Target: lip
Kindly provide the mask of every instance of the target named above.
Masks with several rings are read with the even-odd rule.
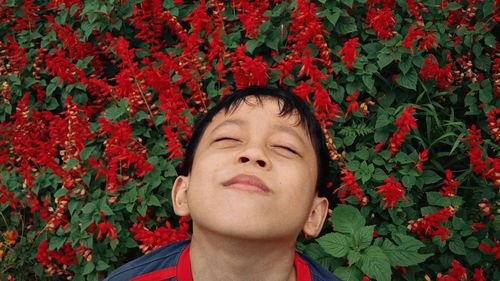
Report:
[[[266,193],[270,192],[269,187],[259,178],[255,176],[251,175],[243,174],[239,174],[224,182],[222,184],[226,187],[247,191],[251,192]]]

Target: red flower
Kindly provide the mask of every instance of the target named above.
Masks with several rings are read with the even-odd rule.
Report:
[[[454,207],[449,206],[440,210],[435,213],[426,215],[416,220],[410,220],[407,227],[408,231],[418,234],[421,239],[428,236],[440,236],[442,241],[446,240],[447,235],[451,237],[451,232],[446,228],[437,223],[449,221],[448,220],[454,215],[455,211]]]
[[[240,1],[232,1],[231,3],[234,9],[237,11],[239,20],[241,21],[246,32],[247,37],[255,38],[257,35],[258,27],[269,18],[263,15],[267,10],[269,6],[269,1],[254,1],[242,0]]]
[[[237,89],[243,88],[247,86],[254,85],[266,85],[268,81],[268,67],[266,63],[262,57],[258,56],[254,58],[249,57],[245,53],[246,45],[242,45],[237,48],[235,52],[231,58],[231,67],[236,85]]]
[[[494,140],[498,143],[500,143],[500,118],[497,117],[500,115],[500,108],[494,108],[487,112],[487,118],[488,128]]]
[[[385,143],[383,142],[376,144],[373,150],[374,150],[375,153],[381,152],[380,151],[383,147],[384,145],[385,147]]]
[[[472,278],[473,281],[487,281],[483,274],[484,272],[483,268],[475,268],[474,271]]]
[[[407,202],[409,202],[404,195],[405,191],[406,191],[404,187],[398,182],[394,180],[394,176],[392,174],[391,177],[384,179],[384,185],[378,186],[376,188],[376,193],[382,194],[382,198],[385,202],[383,208],[386,209],[389,205],[392,209],[396,203],[401,199]]]
[[[292,92],[299,97],[304,100],[308,103],[312,103],[311,102],[309,98],[309,94],[314,90],[314,88],[310,86],[307,82],[303,81],[301,81],[296,87],[292,89]]]
[[[347,115],[352,111],[358,111],[359,107],[357,100],[359,93],[360,92],[356,91],[351,95],[353,96],[348,96],[346,97],[346,101],[349,102],[348,108],[347,109],[344,115],[344,118],[347,118]]]
[[[406,1],[409,14],[416,18],[417,19],[421,19],[421,15],[419,9],[419,8],[415,2],[415,0],[408,0]],[[421,4],[420,2],[419,4]]]
[[[493,240],[494,246],[491,246],[485,243],[483,243],[479,245],[479,249],[488,253],[495,254],[495,259],[498,260],[500,259],[500,241],[496,240],[496,238],[493,238]]]
[[[423,64],[420,70],[419,77],[423,80],[428,80],[434,78],[435,76],[439,71],[439,65],[432,54],[425,59]]]
[[[436,36],[431,29],[429,32],[424,36],[422,41],[419,45],[418,50],[422,50],[429,51],[430,49],[435,47],[439,47],[439,45],[435,42]]]
[[[415,113],[415,109],[411,106],[407,107],[409,108],[404,109],[400,117],[396,121],[395,123],[398,129],[389,139],[389,146],[388,150],[394,155],[399,149],[399,147],[403,144],[406,134],[413,128],[417,128],[417,124],[415,123],[415,119],[412,114]]]
[[[300,62],[302,66],[298,74],[299,77],[305,74],[306,75],[310,77],[311,82],[315,83],[320,81],[321,80],[326,78],[327,76],[326,74],[322,73],[318,66],[314,64],[315,62],[320,61],[320,59],[308,56],[310,55],[310,49],[306,50],[303,56],[301,57]]]
[[[154,249],[173,242],[184,240],[190,238],[189,229],[190,227],[188,223],[189,217],[181,217],[179,221],[179,229],[177,230],[173,229],[168,221],[165,223],[165,227],[158,227],[155,231],[151,231],[147,228],[141,223],[133,225],[130,229],[130,231],[135,233],[134,239],[142,244],[139,247],[143,253],[147,253]]]
[[[441,195],[444,196],[455,196],[456,194],[456,189],[459,184],[460,186],[460,182],[452,179],[452,171],[448,169],[445,171],[446,179],[443,180],[443,184],[444,184],[440,191]]]
[[[393,37],[392,29],[395,25],[395,19],[392,13],[392,8],[387,7],[380,9],[372,8],[367,12],[365,21],[367,22],[369,28],[373,28],[375,32],[377,37],[381,39],[389,39]]]
[[[486,226],[484,223],[475,223],[471,225],[471,228],[473,232],[476,232],[482,229]]]
[[[104,237],[105,234],[107,236],[105,237],[111,238],[115,240],[117,239],[117,235],[115,227],[108,221],[106,221],[99,223],[97,226],[98,232],[97,239],[99,240]]]
[[[500,158],[497,157],[495,158],[486,157],[486,160],[483,160],[483,154],[484,150],[480,146],[483,142],[481,135],[481,129],[476,129],[476,125],[472,125],[470,129],[468,129],[469,136],[460,140],[466,141],[469,147],[469,151],[468,153],[471,166],[474,173],[479,175],[484,178],[488,179],[495,187],[500,187]]]
[[[418,153],[418,156],[419,160],[415,165],[416,169],[421,173],[423,172],[423,163],[425,163],[428,159],[428,149],[424,149],[422,152]]]
[[[406,36],[403,40],[401,45],[411,50],[413,54],[413,42],[424,36],[426,34],[420,29],[414,29],[411,25]]]
[[[440,281],[467,281],[467,272],[465,268],[456,259],[452,260],[451,268],[448,270],[448,274],[443,276],[439,274],[437,280]]]
[[[444,90],[445,89],[450,89],[453,78],[451,71],[451,64],[447,64],[446,66],[440,69],[439,70],[436,74],[435,79],[436,80],[438,89]]]
[[[364,204],[363,198],[364,194],[362,189],[359,186],[356,181],[355,175],[350,171],[345,168],[341,171],[344,176],[340,178],[344,183],[338,188],[333,192],[338,194],[339,200],[343,203],[345,203],[347,197],[352,195],[355,196],[356,200],[362,204],[360,205],[366,205],[366,201]]]
[[[359,39],[360,38],[356,37],[345,42],[342,48],[337,54],[337,56],[343,56],[342,61],[343,62],[346,69],[351,70],[352,70],[353,66],[352,66],[354,62],[358,56],[356,49],[359,45]]]
[[[14,192],[8,190],[6,185],[2,185],[1,187],[0,185],[0,204],[3,204],[7,202],[8,201],[11,208],[15,210],[16,208],[17,210],[17,203],[18,205],[21,201],[18,199],[14,197]]]

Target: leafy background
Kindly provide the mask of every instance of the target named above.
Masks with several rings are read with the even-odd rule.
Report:
[[[500,1],[375,0],[311,1],[160,1],[0,0],[0,233],[0,280],[97,280],[125,262],[163,244],[189,238],[189,218],[174,217],[169,194],[194,118],[232,90],[253,84],[283,86],[308,101],[323,126],[335,164],[330,168],[341,176],[331,183],[332,198],[340,201],[319,239],[301,237],[296,246],[345,280],[499,280],[498,261],[500,257],[498,205],[500,180],[499,143],[500,54],[497,43]]]

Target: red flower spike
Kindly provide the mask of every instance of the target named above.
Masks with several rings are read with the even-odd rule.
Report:
[[[344,115],[344,118],[347,118],[347,116],[351,111],[356,112],[359,110],[359,105],[357,101],[358,95],[359,97],[359,93],[360,92],[356,91],[350,96],[347,96],[346,99],[347,102],[349,102],[349,104],[346,111]]]
[[[417,163],[415,163],[415,166],[418,172],[422,173],[423,171],[423,165],[428,159],[428,149],[424,149],[422,152],[418,153],[418,157],[419,159]]]
[[[402,42],[402,46],[407,48],[411,50],[411,51],[413,55],[413,42],[424,36],[426,34],[420,29],[414,29],[413,25],[412,27],[411,25],[406,36],[403,40]]]
[[[334,194],[337,193],[339,200],[343,203],[345,203],[347,197],[353,195],[356,199],[362,206],[367,204],[363,200],[364,195],[363,191],[359,186],[356,181],[355,174],[345,168],[341,171],[344,176],[340,178],[344,183],[338,188],[334,190]]]
[[[439,45],[435,42],[436,38],[436,36],[431,29],[429,31],[424,37],[423,35],[422,42],[419,44],[418,49],[419,50],[423,50],[428,51],[433,48],[439,48]]]
[[[266,85],[268,81],[268,67],[265,61],[259,56],[252,58],[246,55],[245,52],[246,46],[241,44],[236,50],[231,58],[231,67],[236,85],[237,89],[243,88],[247,86],[254,85]]]
[[[246,36],[250,38],[255,38],[258,33],[258,29],[261,24],[268,20],[268,17],[263,15],[269,7],[269,1],[254,1],[243,0],[231,2],[233,8],[237,11],[237,15],[239,19],[242,23],[246,33]]]
[[[381,39],[388,39],[392,38],[394,34],[393,35],[392,29],[395,25],[395,19],[392,13],[392,9],[388,7],[380,9],[372,8],[367,12],[365,20],[368,25],[368,28],[372,28],[375,32],[376,36]]]
[[[483,243],[479,245],[479,250],[481,250],[487,253],[493,254],[495,255],[495,259],[498,260],[500,259],[500,241],[496,240],[496,238],[493,238],[493,240],[494,246],[490,246],[489,244]]]
[[[188,223],[189,217],[180,217],[179,224],[179,229],[177,230],[173,229],[168,221],[165,223],[165,227],[158,227],[155,231],[151,231],[147,228],[141,223],[133,225],[130,229],[130,231],[135,233],[134,239],[142,244],[139,247],[143,253],[146,253],[157,248],[170,243],[183,240],[190,238],[189,231],[190,227]]]
[[[301,81],[296,87],[292,89],[292,92],[299,97],[304,100],[308,103],[311,103],[309,96],[310,93],[314,91],[314,88],[310,86],[307,82],[303,81]]]
[[[385,210],[389,205],[392,209],[396,203],[401,199],[408,202],[407,198],[404,195],[405,191],[406,191],[404,187],[398,182],[394,180],[394,176],[392,174],[391,177],[384,180],[385,185],[377,186],[376,189],[376,193],[382,194],[382,200],[386,202],[383,207]]]
[[[460,182],[452,179],[452,171],[448,169],[445,172],[446,177],[443,181],[443,186],[440,191],[441,195],[445,197],[448,196],[455,196],[456,194],[456,189],[459,184],[460,186]]]
[[[351,70],[352,70],[354,61],[355,61],[358,56],[356,49],[359,45],[359,38],[355,37],[345,42],[342,48],[337,54],[338,57],[343,56],[341,61],[343,62],[346,69]]]
[[[455,211],[453,207],[449,206],[440,210],[435,213],[426,215],[420,218],[415,221],[413,220],[409,220],[407,228],[409,232],[415,233],[422,239],[431,236],[440,236],[442,241],[446,240],[446,237],[451,237],[451,232],[446,228],[437,223],[449,221],[448,220],[454,215]]]
[[[406,134],[413,129],[417,128],[417,124],[415,123],[415,119],[412,114],[415,113],[415,109],[411,106],[407,107],[409,108],[404,109],[400,117],[395,122],[398,129],[389,139],[389,145],[388,149],[392,155],[396,154],[399,149],[399,147],[403,144]]]
[[[487,114],[487,118],[488,128],[491,135],[495,141],[495,142],[500,143],[500,117],[499,119],[500,112],[500,108],[492,108]]]
[[[487,281],[487,279],[483,276],[484,272],[483,268],[475,268],[474,271],[472,278],[473,281]]]

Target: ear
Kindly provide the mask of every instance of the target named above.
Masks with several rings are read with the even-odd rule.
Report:
[[[174,211],[176,215],[181,216],[185,216],[189,215],[189,209],[187,191],[188,193],[189,180],[189,176],[178,176],[174,182],[171,194]]]
[[[312,207],[306,222],[304,225],[303,230],[304,235],[308,237],[314,237],[318,236],[321,231],[328,212],[328,206],[329,204],[327,199],[323,197],[319,197],[316,195],[313,201]]]

